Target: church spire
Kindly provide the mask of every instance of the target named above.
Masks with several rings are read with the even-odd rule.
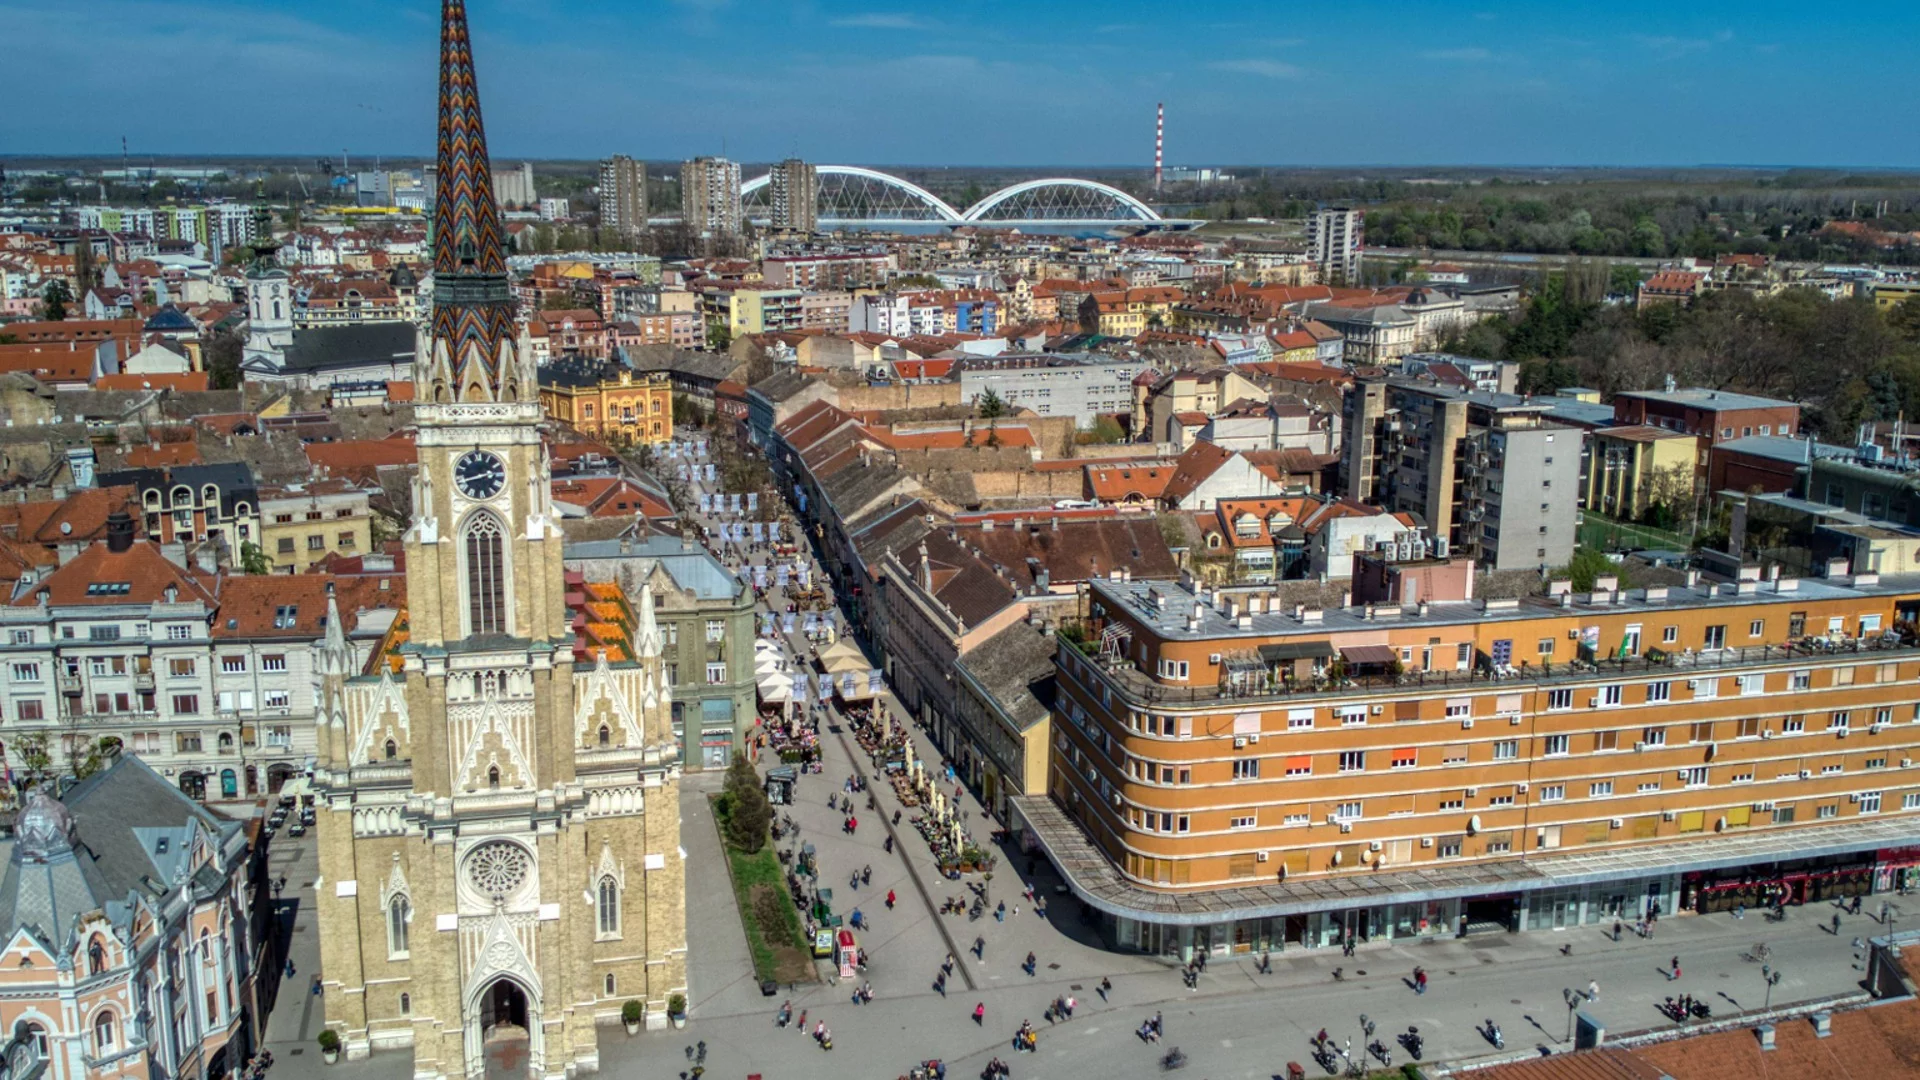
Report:
[[[470,42],[464,0],[443,0],[436,186],[433,245],[434,309],[428,336],[419,358],[418,381],[433,401],[516,401],[533,388],[520,386],[513,301],[508,285],[502,225],[493,187]]]

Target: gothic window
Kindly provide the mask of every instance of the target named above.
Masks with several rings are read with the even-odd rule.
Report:
[[[504,530],[498,518],[484,511],[476,514],[465,529],[466,585],[470,634],[494,634],[507,632],[505,602]]]
[[[390,739],[385,741],[384,750],[385,759],[390,761],[396,759],[397,755],[397,746],[394,740]]]
[[[388,907],[388,921],[389,952],[390,956],[405,956],[408,952],[408,924],[411,913],[409,899],[403,894],[392,897]]]
[[[26,1037],[31,1043],[36,1054],[43,1059],[47,1056],[49,1048],[45,1026],[35,1023],[28,1023]]]
[[[603,876],[600,880],[598,888],[598,931],[601,936],[611,936],[618,935],[620,931],[619,892],[618,884],[612,876]]]
[[[477,890],[488,897],[502,898],[512,895],[528,878],[533,868],[527,850],[507,840],[492,840],[477,846],[467,857],[465,865],[469,882]]]
[[[603,724],[598,728],[598,745],[603,748],[610,746],[610,730],[607,725]]]
[[[497,790],[500,785],[500,772],[497,766],[490,766],[488,770],[488,787],[492,790]]]
[[[93,1032],[96,1057],[104,1057],[113,1052],[116,1046],[115,1031],[115,1014],[110,1010],[104,1010],[96,1018],[93,1025]]]
[[[616,993],[616,986],[615,975],[610,972],[605,974],[604,979],[604,995],[610,997]]]
[[[90,943],[88,947],[88,975],[99,975],[105,973],[107,966],[106,952],[100,939],[96,936]]]
[[[410,1015],[410,994],[404,992],[399,995],[399,1010],[401,1015]]]

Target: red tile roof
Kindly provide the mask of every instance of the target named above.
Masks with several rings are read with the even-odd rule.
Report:
[[[137,540],[127,552],[111,552],[105,542],[96,542],[13,602],[15,606],[35,606],[43,593],[53,605],[149,604],[161,600],[169,586],[176,588],[179,602],[200,600],[212,606],[218,581],[184,569],[169,561],[154,543]],[[126,585],[126,591],[89,595],[89,586]]]

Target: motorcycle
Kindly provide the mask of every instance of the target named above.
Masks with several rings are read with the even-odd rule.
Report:
[[[1485,1035],[1492,1044],[1498,1049],[1504,1049],[1504,1035],[1498,1024],[1489,1017],[1485,1023]]]
[[[1391,1067],[1391,1050],[1381,1041],[1376,1039],[1368,1045],[1368,1051],[1381,1062],[1382,1067]]]
[[[1421,1059],[1424,1046],[1424,1041],[1418,1030],[1417,1026],[1410,1026],[1407,1032],[1400,1037],[1401,1044],[1416,1061]]]
[[[1187,1063],[1187,1057],[1177,1046],[1169,1049],[1160,1062],[1160,1066],[1165,1072],[1185,1067]]]

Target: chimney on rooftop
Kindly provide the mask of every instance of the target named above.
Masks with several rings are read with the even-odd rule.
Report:
[[[108,548],[110,552],[123,553],[131,549],[134,537],[134,525],[130,516],[125,511],[114,511],[107,520],[106,529]]]

